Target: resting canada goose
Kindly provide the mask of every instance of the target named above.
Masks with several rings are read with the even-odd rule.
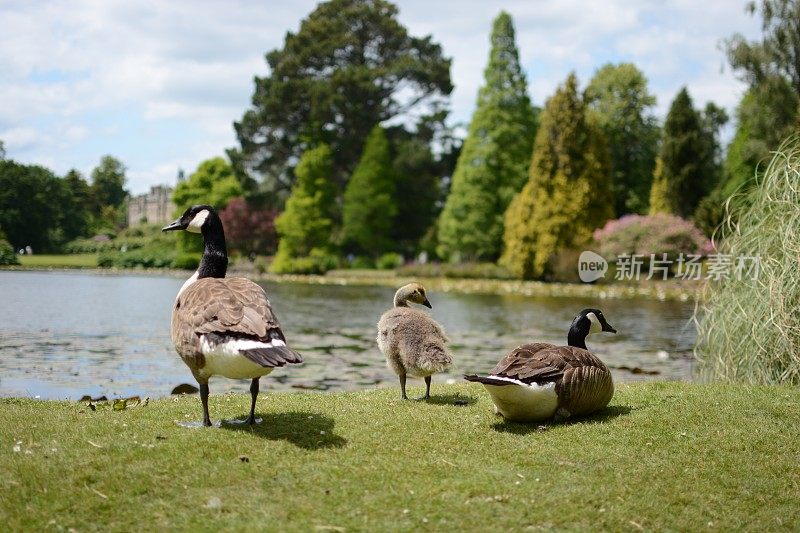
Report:
[[[426,393],[422,399],[430,399],[431,375],[444,370],[452,363],[451,355],[446,345],[448,340],[441,326],[426,313],[409,307],[409,301],[432,308],[426,296],[424,287],[417,283],[412,283],[399,288],[394,297],[394,307],[383,314],[378,323],[377,343],[382,353],[386,356],[388,365],[399,377],[401,389],[401,399],[408,399],[406,392],[406,376],[424,378],[426,385]]]
[[[302,356],[286,345],[286,340],[263,289],[246,278],[225,278],[228,260],[224,232],[221,219],[210,205],[197,205],[187,209],[181,217],[161,230],[166,231],[184,230],[203,235],[204,251],[198,270],[182,286],[176,298],[172,314],[171,334],[176,350],[198,381],[203,411],[203,425],[211,426],[208,409],[208,381],[211,376],[218,375],[235,379],[251,378],[251,408],[246,423],[254,425],[256,400],[259,389],[259,378],[270,373],[274,368],[303,362]]]
[[[465,380],[483,383],[492,398],[497,412],[512,421],[541,421],[553,417],[557,420],[563,420],[570,416],[585,415],[605,407],[613,396],[614,388],[611,374],[605,364],[587,349],[585,339],[588,334],[602,331],[616,333],[615,329],[608,323],[599,309],[584,309],[573,320],[568,335],[568,346],[557,346],[545,343],[533,343],[518,347],[498,362],[488,376],[466,375]]]

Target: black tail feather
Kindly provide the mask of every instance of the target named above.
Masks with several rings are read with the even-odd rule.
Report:
[[[288,364],[298,364],[303,362],[302,356],[297,352],[286,346],[274,346],[272,347],[258,348],[240,351],[243,355],[254,362],[265,367],[282,367]]]
[[[468,375],[464,375],[464,379],[471,382],[478,382],[484,384],[498,385],[499,386],[515,385],[515,383],[505,380],[495,378],[491,376]]]

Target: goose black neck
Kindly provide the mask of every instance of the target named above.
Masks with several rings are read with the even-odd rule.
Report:
[[[588,349],[585,343],[585,340],[589,332],[581,331],[581,327],[578,327],[577,323],[573,323],[569,331],[568,336],[568,345],[574,347],[580,348],[585,350],[589,350]]]
[[[224,278],[226,274],[228,259],[224,230],[221,221],[216,213],[211,212],[202,227],[202,232],[204,243],[204,252],[198,270],[198,279],[207,277],[218,278]]]

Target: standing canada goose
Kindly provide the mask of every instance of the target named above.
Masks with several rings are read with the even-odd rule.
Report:
[[[288,347],[285,338],[264,291],[260,286],[245,278],[225,278],[228,260],[223,226],[215,210],[210,205],[198,205],[188,208],[180,218],[163,228],[162,231],[184,230],[203,234],[204,252],[198,269],[182,286],[176,298],[172,314],[171,335],[177,352],[190,369],[199,385],[205,427],[211,425],[208,409],[208,381],[211,376],[218,375],[235,379],[251,379],[251,408],[246,423],[254,425],[256,400],[259,390],[259,378],[270,373],[274,368],[303,362],[301,355]]]
[[[377,343],[382,353],[386,356],[388,365],[399,377],[401,389],[401,399],[408,399],[406,392],[406,376],[424,378],[426,385],[426,393],[422,399],[430,399],[431,375],[444,370],[452,363],[451,355],[446,345],[448,340],[441,326],[425,312],[409,307],[409,301],[432,308],[426,296],[424,287],[417,283],[412,283],[399,288],[394,297],[394,307],[383,314],[377,325],[378,330]]]
[[[557,346],[545,343],[533,343],[518,347],[498,362],[488,376],[466,375],[465,379],[483,384],[492,397],[497,412],[507,419],[515,421],[541,421],[553,417],[558,421],[573,416],[589,414],[605,407],[613,396],[614,388],[611,374],[605,364],[587,349],[585,339],[588,334],[599,332],[617,333],[598,309],[584,309],[573,320],[568,335],[568,346]]]

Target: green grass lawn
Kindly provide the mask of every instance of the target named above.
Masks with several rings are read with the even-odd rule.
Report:
[[[488,396],[479,385],[434,386],[432,402],[400,402],[394,389],[348,393],[261,394],[257,411],[265,422],[254,428],[188,428],[176,426],[175,420],[200,420],[200,405],[197,396],[151,401],[149,405],[120,411],[100,407],[94,412],[84,404],[16,399],[0,400],[0,521],[12,530],[216,530],[221,528],[252,531],[515,530],[547,528],[593,530],[798,530],[800,524],[800,389],[794,387],[743,387],[662,382],[620,385],[608,410],[592,418],[563,425],[527,426],[505,423],[493,414]],[[211,397],[212,418],[245,416],[250,402],[247,395],[224,395]],[[453,398],[466,399],[466,405],[454,405]]]
[[[44,268],[48,267],[59,268],[93,268],[97,267],[98,254],[82,254],[56,255],[34,254],[32,255],[22,255],[17,257],[22,267],[27,267]]]

